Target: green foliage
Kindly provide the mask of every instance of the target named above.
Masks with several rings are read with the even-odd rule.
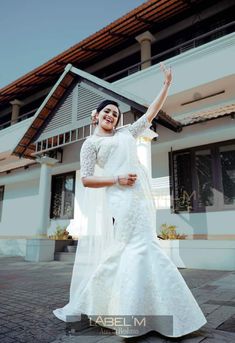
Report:
[[[66,226],[62,227],[59,225],[57,225],[56,230],[54,234],[49,236],[50,239],[61,240],[73,239],[72,238],[72,236],[70,236],[68,230],[67,232]]]
[[[162,224],[160,228],[161,228],[160,234],[158,236],[159,238],[166,239],[184,239],[188,236],[184,234],[180,234],[176,232],[176,226],[174,225],[168,225],[165,223],[163,224]]]

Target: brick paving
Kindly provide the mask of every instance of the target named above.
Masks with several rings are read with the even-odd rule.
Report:
[[[227,271],[188,269],[179,269],[207,318],[208,322],[203,328],[180,338],[167,338],[156,332],[150,332],[140,337],[125,339],[111,334],[111,329],[101,335],[100,328],[81,328],[75,332],[76,324],[67,324],[59,320],[53,315],[52,310],[65,305],[68,301],[70,283],[73,263],[59,261],[34,263],[24,261],[23,257],[10,257],[0,256],[0,343],[87,343],[100,342],[104,343],[119,342],[140,343],[167,342],[208,343],[235,342],[235,271]]]

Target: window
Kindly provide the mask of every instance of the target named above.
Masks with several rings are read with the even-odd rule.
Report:
[[[2,212],[3,203],[4,191],[4,186],[0,186],[0,220],[1,222]]]
[[[75,183],[75,172],[70,173],[62,174],[52,176],[52,184],[51,205],[50,218],[54,218],[73,219],[74,211],[74,205]]]
[[[214,204],[213,182],[212,167],[212,158],[210,149],[205,149],[207,150],[203,150],[195,151],[195,174],[198,196],[197,200],[199,204],[197,204],[199,208],[203,208],[207,206],[213,206]]]
[[[223,192],[223,201],[225,205],[235,205],[235,143],[234,145],[230,145],[222,147],[219,148],[220,156],[220,164],[222,180]]]
[[[235,141],[228,141],[186,149],[179,151],[174,151],[169,154],[170,161],[171,191],[171,206],[174,212],[188,211],[189,212],[199,212],[214,211],[230,209],[235,209]]]
[[[187,210],[190,203],[188,200],[190,200],[192,195],[192,186],[191,182],[190,175],[187,171],[191,169],[191,160],[190,153],[188,152],[185,152],[181,153],[177,154],[179,155],[174,155],[174,179],[176,183],[177,187],[175,187],[175,196],[176,206],[178,210]]]

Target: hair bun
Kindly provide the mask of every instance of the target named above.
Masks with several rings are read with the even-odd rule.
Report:
[[[93,109],[95,110],[92,110],[91,115],[92,124],[96,125],[97,124],[97,120],[95,116],[96,116],[97,112],[97,109]]]

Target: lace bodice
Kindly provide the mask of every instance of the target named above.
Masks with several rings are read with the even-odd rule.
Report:
[[[110,136],[104,137],[93,135],[87,138],[84,142],[81,148],[80,157],[80,177],[90,176],[94,175],[95,165],[97,163],[102,167],[103,167],[109,156],[112,150],[115,145],[115,136]],[[137,138],[148,128],[152,125],[148,120],[145,112],[145,114],[141,116],[138,120],[126,127],[117,129],[117,132],[123,130],[128,133],[132,135],[133,138]]]
[[[153,124],[149,122],[145,112],[145,114],[143,115],[136,121],[132,124],[130,124],[127,128],[130,132],[134,138],[136,138],[141,135],[144,131],[152,125]]]

